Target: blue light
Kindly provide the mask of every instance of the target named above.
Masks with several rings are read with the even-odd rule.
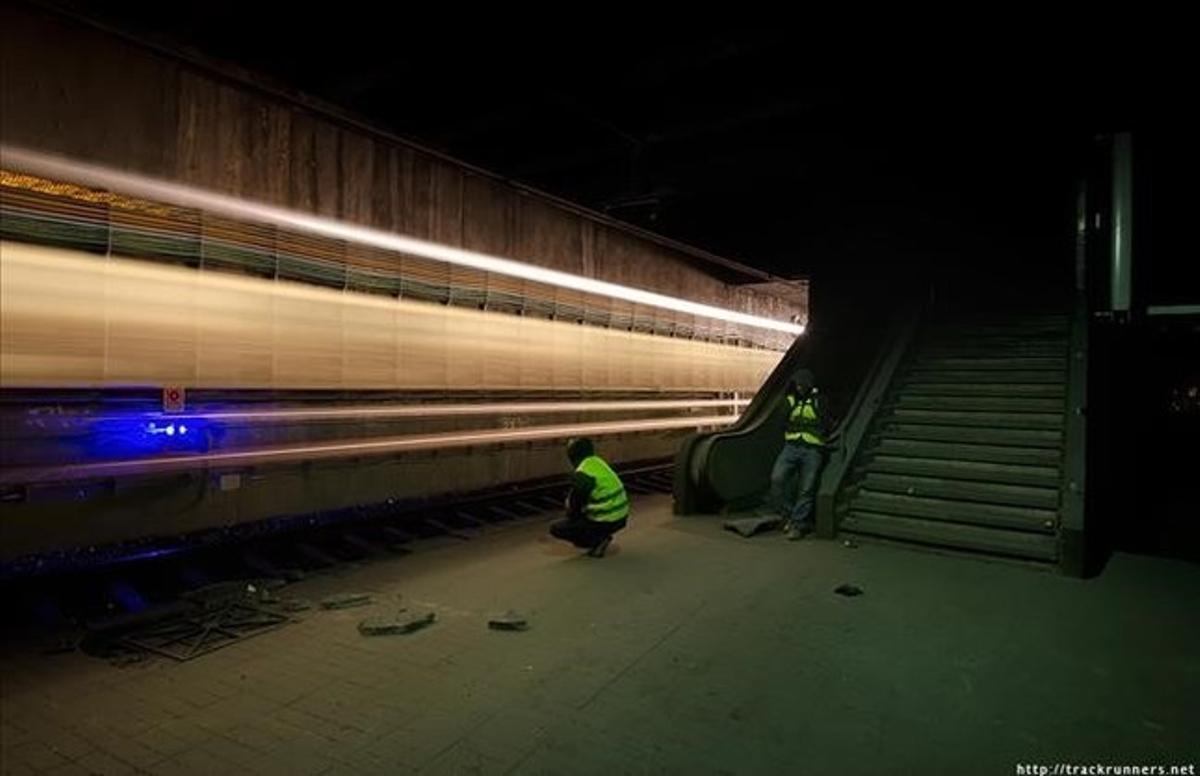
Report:
[[[189,420],[186,424],[159,417],[146,417],[151,413],[114,413],[98,419],[92,424],[91,433],[79,441],[84,445],[87,457],[106,459],[139,455],[151,455],[184,450],[199,451],[208,449],[212,442],[213,434],[221,434],[221,429],[216,425],[203,420]]]

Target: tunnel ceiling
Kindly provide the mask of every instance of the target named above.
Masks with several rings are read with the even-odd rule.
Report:
[[[1039,41],[984,43],[972,36],[933,48],[912,38],[834,40],[819,28],[782,24],[772,30],[650,28],[633,19],[562,21],[561,26],[473,23],[468,25],[381,16],[378,11],[275,6],[274,12],[227,2],[113,3],[82,1],[51,5],[152,43],[258,73],[272,84],[302,91],[429,147],[654,231],[789,277],[812,273],[834,257],[905,252],[962,252],[965,245],[1006,253],[1060,237],[1069,219],[1071,181],[1080,149],[1094,133],[1165,121],[1177,101],[1159,99],[1183,73],[1166,44],[1135,67],[1082,57],[1049,32]]]

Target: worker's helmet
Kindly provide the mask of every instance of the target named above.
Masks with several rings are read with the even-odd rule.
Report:
[[[570,440],[567,447],[567,455],[572,465],[577,465],[585,459],[593,455],[595,451],[594,445],[590,438],[583,437]]]

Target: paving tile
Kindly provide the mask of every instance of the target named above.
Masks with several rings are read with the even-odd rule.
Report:
[[[5,758],[15,763],[20,763],[37,771],[46,770],[69,762],[68,758],[57,752],[50,746],[40,741],[29,741],[12,747],[5,747]]]
[[[103,774],[103,776],[123,776],[136,773],[136,768],[108,754],[97,751],[88,754],[76,760],[75,764],[94,774]]]

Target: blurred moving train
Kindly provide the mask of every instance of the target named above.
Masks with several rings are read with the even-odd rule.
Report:
[[[561,440],[582,433],[599,436],[618,462],[671,457],[684,434],[733,422],[803,326],[268,207],[60,160],[7,151],[0,181],[0,431],[3,561],[46,552],[170,535],[370,503],[412,500],[536,479],[562,471]]]

